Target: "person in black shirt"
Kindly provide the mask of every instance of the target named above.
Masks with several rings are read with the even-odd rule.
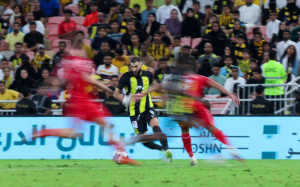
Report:
[[[36,52],[37,50],[37,46],[44,43],[44,38],[42,34],[40,32],[36,31],[36,25],[35,21],[31,21],[29,25],[30,29],[30,33],[26,34],[24,37],[24,49],[28,51],[31,51]]]
[[[107,108],[111,113],[112,115],[116,115],[125,114],[125,108],[117,99],[113,97],[113,94],[108,93],[108,99],[107,97],[104,101],[104,103]],[[115,91],[115,87],[111,86],[109,88],[113,91]]]
[[[45,13],[44,11],[40,9],[40,4],[39,0],[33,0],[33,6],[32,4],[33,8],[33,12],[35,21],[41,21],[43,24],[45,20]]]
[[[0,17],[0,40],[5,38],[7,31],[9,25],[7,20],[5,20]]]
[[[52,101],[46,94],[46,88],[44,86],[40,86],[37,94],[30,97],[30,100],[33,101],[36,107],[37,113],[39,115],[51,115],[51,109]]]
[[[108,14],[110,9],[109,5],[113,2],[115,1],[113,0],[99,0],[98,3],[98,10],[99,12],[103,12],[104,14]]]
[[[16,115],[32,115],[37,114],[37,112],[35,104],[30,100],[29,99],[31,95],[31,89],[29,87],[25,86],[24,88],[23,86],[22,92],[23,96],[22,100],[18,101],[16,105]]]
[[[154,80],[159,83],[161,83],[163,81],[164,77],[165,77],[170,74],[171,74],[171,70],[169,66],[167,66],[167,61],[169,61],[165,58],[163,57],[159,59],[159,69],[158,69],[155,71]]]
[[[124,34],[123,35],[121,40],[122,42],[122,48],[125,49],[128,45],[132,45],[131,39],[131,35],[134,33],[136,33],[139,37],[141,43],[144,43],[147,38],[147,36],[143,31],[138,29],[134,29],[134,21],[132,19],[128,19],[127,22],[126,29],[127,27],[127,32]]]
[[[100,65],[104,64],[103,60],[105,55],[108,54],[112,57],[114,57],[114,53],[110,51],[110,46],[108,42],[107,41],[103,41],[101,46],[101,50],[95,54],[94,58],[93,59],[93,60],[96,65],[97,68]]]
[[[200,4],[200,2],[198,1],[194,1],[193,5],[194,17],[198,20],[200,21],[201,26],[205,26],[204,25],[205,14],[204,14],[199,11],[201,7]]]
[[[253,70],[253,76],[254,78],[249,79],[247,82],[247,84],[265,84],[265,79],[262,75],[262,71],[260,67],[259,67]],[[254,92],[254,87],[247,88],[249,89],[249,94],[255,93]]]
[[[15,53],[9,60],[9,66],[11,69],[11,70],[15,71],[22,65],[22,61],[28,59],[29,62],[29,57],[25,54],[23,54],[23,44],[19,42],[18,41],[15,45]]]
[[[64,41],[60,41],[59,44],[59,51],[54,55],[53,60],[53,67],[57,66],[55,65],[58,64],[63,57],[64,56],[70,56],[71,54],[67,51],[66,50],[66,42]]]
[[[110,25],[105,22],[105,14],[101,12],[99,12],[98,15],[98,20],[99,22],[92,24],[90,28],[89,26],[88,32],[90,37],[90,39],[94,39],[97,35],[98,37],[98,31],[100,27],[100,26],[104,26],[107,30],[105,31],[110,32],[111,32],[112,29]]]
[[[139,13],[140,11],[140,5],[138,4],[134,4],[133,11],[133,16],[139,20],[140,22],[141,20],[141,13]]]
[[[262,114],[273,114],[274,112],[270,102],[264,98],[264,87],[262,85],[258,85],[256,88],[256,99],[252,100],[250,106],[250,112],[252,115],[255,114],[261,115]]]
[[[125,13],[125,9],[128,8],[129,8],[130,2],[130,0],[124,0],[124,3],[120,4],[118,12],[120,12],[118,13],[123,15]]]
[[[298,89],[295,93],[295,100],[289,110],[290,113],[288,114],[293,115],[300,115],[300,92]]]

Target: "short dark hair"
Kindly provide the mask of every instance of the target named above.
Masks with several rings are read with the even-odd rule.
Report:
[[[223,8],[225,8],[226,7],[230,9],[231,8],[227,5],[223,5],[222,9]]]
[[[34,21],[30,21],[29,25],[32,26],[30,25],[35,25],[36,27],[36,22]]]
[[[283,34],[287,32],[290,34],[292,33],[287,29],[286,28],[283,32]]]
[[[181,40],[181,37],[177,36],[173,38],[175,39],[173,40],[178,39],[176,40]]]
[[[240,14],[239,10],[234,10],[233,9],[232,14],[236,14],[240,15]]]
[[[138,4],[134,4],[134,6],[132,7],[136,8],[140,8],[140,5]]]
[[[113,57],[109,54],[104,54],[104,55],[103,59],[104,58],[108,56],[111,58]]]
[[[1,81],[0,80],[0,84],[6,85],[5,84],[5,82]]]
[[[269,52],[269,56],[270,60],[276,60],[277,52],[278,51],[272,50]]]
[[[109,6],[110,8],[113,7],[118,7],[118,3],[114,1],[112,3],[111,2]]]
[[[157,31],[153,34],[156,35],[156,34],[161,36],[161,32],[160,31]]]
[[[12,9],[13,11],[17,6],[20,10],[21,13],[22,11],[22,6],[19,4],[17,4],[13,6]]]
[[[133,14],[133,10],[130,8],[128,7],[124,9],[124,13],[125,11],[125,10],[129,9]]]
[[[221,67],[219,63],[215,63],[214,65],[213,63],[213,67],[217,67],[220,68]]]
[[[119,25],[119,21],[116,19],[115,19],[111,21],[111,25],[113,23],[118,23]]]
[[[112,75],[110,79],[111,81],[114,77],[115,78],[119,79],[117,75]]]
[[[229,59],[233,60],[233,57],[230,55],[226,55],[224,58],[224,60],[228,58],[231,58]]]
[[[257,87],[256,85],[256,93],[258,94],[262,94],[263,90],[264,92],[264,87],[262,85],[258,85]]]
[[[139,35],[138,34],[134,32],[130,37],[134,36],[134,35],[138,37],[139,39]]]
[[[252,62],[257,63],[257,59],[253,58],[251,58],[249,62],[250,64]]]
[[[66,14],[71,14],[71,16],[73,12],[71,11],[73,10],[68,9],[65,9],[63,13]]]
[[[256,32],[255,31],[254,36],[256,35],[260,35],[260,38],[262,36],[261,32]]]
[[[209,9],[207,8],[211,9],[213,8],[209,5],[207,5],[206,4],[205,9]]]
[[[182,48],[189,49],[190,51],[191,47],[187,45],[185,45],[181,48],[184,49]]]
[[[235,66],[231,67],[231,71],[232,70],[234,69],[239,70],[239,68]]]
[[[244,39],[245,40],[244,36],[241,34],[240,33],[237,37],[237,39]]]
[[[66,46],[67,45],[65,41],[60,41],[59,44],[64,44]]]
[[[134,22],[132,18],[128,18],[126,22],[127,24],[131,22],[135,23]]]
[[[137,63],[141,62],[141,59],[139,57],[133,57],[130,62],[130,63],[134,63],[139,62]]]
[[[19,42],[17,42],[17,44],[16,42],[14,46],[20,45],[23,46],[23,43]]]
[[[104,29],[106,32],[107,28],[104,26],[99,26],[98,31],[98,32],[102,29]]]
[[[116,53],[120,55],[123,55],[124,53],[123,49],[121,48],[119,48],[115,50],[115,54]]]
[[[195,1],[194,0],[193,5],[198,4],[200,7],[200,2],[199,1]]]
[[[24,86],[21,91],[21,93],[22,93],[24,97],[28,97],[31,92],[31,90],[28,86]]]
[[[84,32],[80,30],[76,32],[76,35],[80,34],[84,35]]]
[[[13,25],[18,24],[20,27],[20,23],[18,22],[14,22]]]
[[[277,11],[272,9],[270,9],[269,16],[272,12],[273,13],[277,14]]]
[[[159,59],[159,62],[164,61],[169,61],[164,57],[163,57]]]
[[[248,53],[251,57],[251,51],[248,49],[243,49],[242,53]]]
[[[262,74],[262,69],[259,67],[258,67],[254,69],[253,72],[254,73],[255,72],[261,74]]]

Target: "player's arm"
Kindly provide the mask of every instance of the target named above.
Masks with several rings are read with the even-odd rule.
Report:
[[[118,88],[117,87],[113,95],[114,97],[115,98],[121,102],[123,101],[123,95],[121,94],[121,90]]]
[[[98,81],[97,81],[90,76],[85,74],[83,74],[81,75],[83,80],[87,83],[91,84],[99,88],[100,89],[102,89],[110,93],[113,93],[113,91],[111,90],[105,85]]]

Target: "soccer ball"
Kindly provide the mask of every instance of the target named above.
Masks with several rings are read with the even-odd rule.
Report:
[[[113,161],[116,163],[121,165],[122,163],[122,158],[128,158],[128,154],[123,150],[116,150],[113,154]]]

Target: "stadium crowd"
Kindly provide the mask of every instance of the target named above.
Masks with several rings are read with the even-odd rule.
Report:
[[[118,84],[119,78],[125,73],[130,71],[129,62],[132,57],[139,56],[143,63],[142,70],[153,72],[155,82],[162,82],[176,67],[176,63],[190,64],[198,74],[208,77],[219,83],[232,92],[237,92],[237,84],[265,84],[265,77],[274,77],[267,69],[275,69],[282,72],[280,77],[275,77],[273,84],[284,84],[293,80],[300,74],[299,67],[300,52],[298,48],[300,36],[300,2],[295,0],[238,0],[19,0],[1,0],[0,7],[0,100],[15,100],[22,99],[17,103],[0,103],[1,111],[17,108],[20,114],[51,114],[51,109],[63,108],[68,103],[55,103],[51,100],[67,100],[71,97],[73,84],[68,84],[62,89],[58,78],[52,80],[51,87],[44,88],[45,82],[51,71],[65,55],[73,55],[86,57],[94,61],[95,67],[92,76],[108,85],[113,90]],[[284,92],[282,88],[265,88],[258,87],[256,91],[256,98],[251,105],[251,113],[256,114],[256,105],[261,112],[257,113],[273,113],[269,104],[264,104],[263,95],[268,95],[273,98],[283,98]],[[95,99],[104,99],[105,104],[113,114],[123,114],[126,109],[111,95],[91,86],[87,86],[85,91]],[[217,89],[206,89],[205,98],[220,98],[224,96]],[[252,99],[255,91],[251,90],[244,90],[243,97]],[[152,99],[161,98],[161,93],[152,92]],[[156,103],[156,107],[163,108],[165,103]],[[63,77],[63,71],[58,71],[58,77]],[[25,109],[37,106],[37,110]],[[299,110],[293,113],[300,114],[300,105]],[[265,110],[261,110],[261,106],[265,106]]]

